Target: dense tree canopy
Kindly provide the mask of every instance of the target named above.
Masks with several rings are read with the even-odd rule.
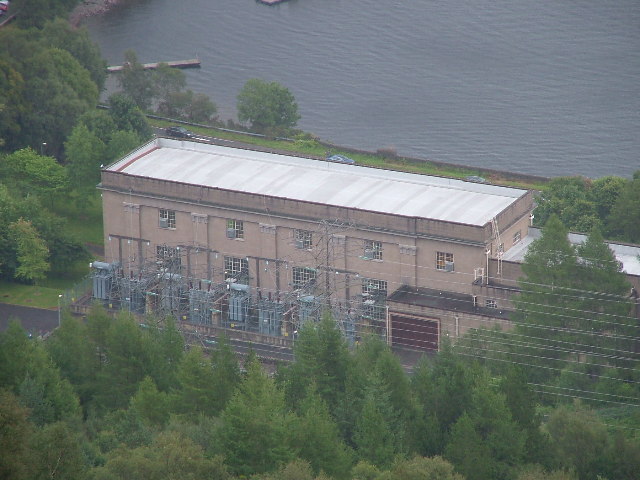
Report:
[[[557,216],[569,231],[587,233],[597,226],[602,227],[602,233],[605,238],[630,242],[640,242],[639,218],[640,204],[640,172],[636,172],[632,179],[628,180],[620,177],[608,176],[593,180],[580,177],[561,177],[555,178],[545,185],[537,200],[538,205],[535,211],[535,226],[544,226],[552,215]]]
[[[249,122],[252,129],[258,132],[264,132],[268,130],[279,131],[285,131],[290,128],[295,127],[300,117],[297,104],[294,97],[287,88],[275,82],[268,82],[258,79],[250,79],[244,85],[237,97],[238,119],[242,122]]]

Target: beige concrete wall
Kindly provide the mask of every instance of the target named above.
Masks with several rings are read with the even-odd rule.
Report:
[[[491,241],[491,224],[480,227],[347,209],[148,179],[135,178],[112,172],[102,172],[106,261],[121,261],[126,269],[140,269],[145,260],[153,259],[158,245],[181,248],[183,273],[192,277],[221,282],[224,278],[224,256],[248,258],[252,286],[273,292],[291,290],[293,266],[323,267],[319,272],[318,284],[338,291],[337,295],[346,301],[360,294],[362,277],[387,281],[389,294],[404,284],[471,294],[474,268],[486,264],[485,245]],[[314,246],[310,249],[295,248],[294,229],[311,230]],[[436,270],[436,255],[439,251],[454,254],[454,272]],[[226,233],[227,219],[242,220],[244,228],[244,239],[229,239]],[[366,240],[382,242],[382,260],[363,259]],[[175,211],[176,229],[159,228],[159,209]],[[527,209],[522,205],[504,214],[505,221],[512,221],[514,228],[521,222],[514,217]]]

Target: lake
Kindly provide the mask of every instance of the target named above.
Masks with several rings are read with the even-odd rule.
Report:
[[[631,176],[640,166],[640,2],[629,0],[606,2],[583,0],[558,2],[549,0],[527,1],[452,0],[445,2],[421,0],[292,0],[272,7],[253,0],[135,0],[102,16],[89,18],[84,22],[110,64],[122,64],[124,51],[134,49],[142,63],[200,57],[203,68],[185,71],[190,89],[209,95],[217,105],[220,118],[235,118],[236,96],[246,80],[256,78],[279,82],[289,88],[296,98],[302,117],[298,126],[330,142],[370,150],[391,146],[400,154],[446,162],[548,176],[581,175],[595,178],[607,175]]]

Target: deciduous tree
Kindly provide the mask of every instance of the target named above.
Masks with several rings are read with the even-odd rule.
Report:
[[[258,79],[250,79],[244,85],[237,97],[238,119],[242,122],[249,122],[253,130],[262,132],[268,129],[288,129],[295,126],[300,117],[297,104],[294,97],[287,88],[275,82],[268,82]]]

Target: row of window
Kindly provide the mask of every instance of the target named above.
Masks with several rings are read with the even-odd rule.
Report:
[[[382,242],[373,240],[365,240],[362,258],[366,260],[383,260],[383,249]],[[294,229],[294,239],[296,248],[301,249],[311,249],[313,245],[313,237],[311,231],[299,229]],[[242,220],[228,219],[226,226],[226,237],[232,239],[244,239],[244,224]],[[436,252],[436,269],[438,270],[450,272],[454,271],[454,258],[453,253],[443,252]],[[159,214],[159,224],[160,228],[176,229],[176,212],[172,210],[160,209]]]

